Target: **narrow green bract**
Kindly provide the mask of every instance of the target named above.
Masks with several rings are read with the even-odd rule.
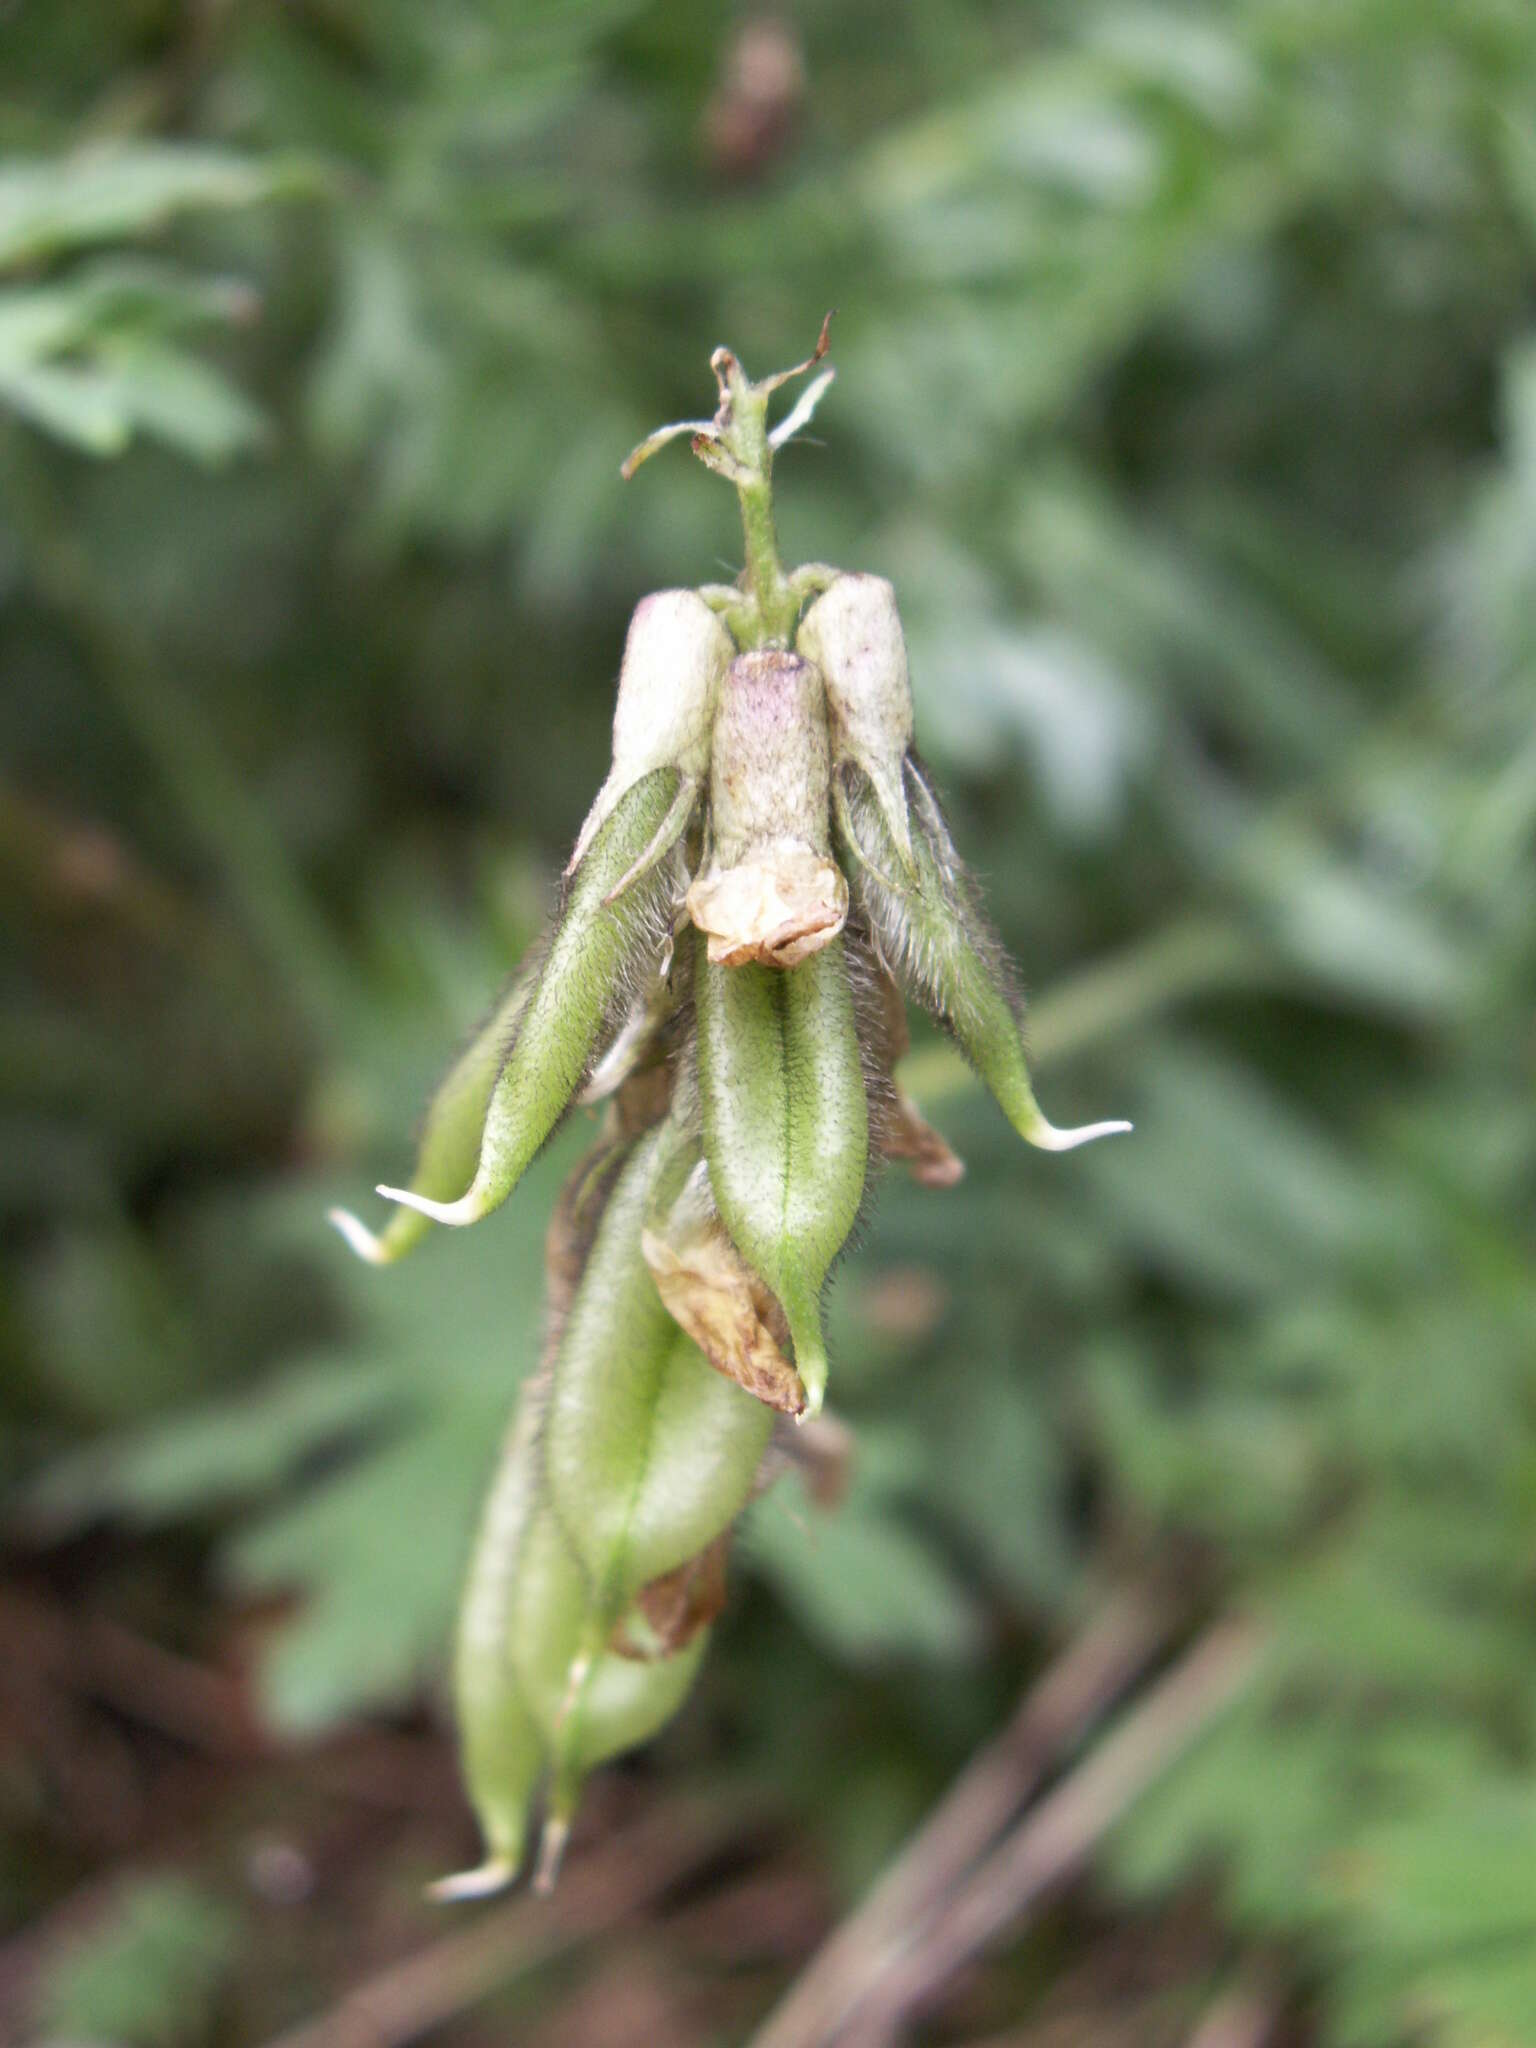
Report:
[[[789,971],[751,964],[727,969],[709,963],[701,937],[696,964],[699,1076],[705,1147],[716,1203],[736,1247],[764,1278],[784,1309],[812,1415],[820,1408],[828,1374],[819,1300],[825,1279],[857,1216],[866,1179],[869,1145],[867,1102],[844,946],[840,938]]]

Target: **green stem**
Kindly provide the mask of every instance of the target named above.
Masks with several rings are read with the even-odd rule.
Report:
[[[779,555],[773,514],[772,457],[767,427],[768,401],[775,382],[752,383],[730,351],[720,350],[714,361],[729,419],[720,438],[728,473],[737,488],[745,547],[744,580],[753,616],[745,622],[751,646],[788,645],[800,607]]]
[[[746,552],[746,574],[758,619],[757,645],[789,644],[800,607],[778,556],[772,504],[771,457],[760,476],[748,484],[738,485]]]
[[[821,563],[806,564],[787,576],[778,551],[773,512],[772,477],[774,438],[768,427],[769,402],[775,390],[814,369],[827,356],[829,313],[812,354],[802,363],[760,381],[750,379],[732,350],[719,347],[710,359],[720,399],[712,421],[677,420],[657,429],[631,451],[620,472],[627,479],[658,449],[687,434],[697,457],[736,487],[743,526],[745,560],[742,575],[734,586],[704,585],[699,594],[723,618],[739,648],[789,647],[802,606],[830,583],[836,572]],[[826,369],[777,431],[781,439],[805,424],[833,373]]]

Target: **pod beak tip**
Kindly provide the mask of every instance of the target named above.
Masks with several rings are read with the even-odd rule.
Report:
[[[1130,1133],[1134,1126],[1127,1120],[1109,1120],[1073,1129],[1061,1129],[1051,1125],[1042,1118],[1025,1134],[1031,1143],[1039,1148],[1054,1152],[1070,1151],[1106,1136]]]
[[[552,1814],[545,1821],[540,1841],[537,1864],[533,1882],[534,1891],[542,1896],[550,1896],[556,1883],[570,1835],[570,1821],[565,1817]]]
[[[375,1191],[383,1198],[415,1211],[435,1222],[450,1226],[467,1225],[479,1219],[482,1212],[470,1193],[454,1202],[441,1202],[409,1190],[380,1184]]]
[[[378,1267],[390,1262],[381,1238],[352,1213],[339,1207],[331,1207],[326,1213],[326,1220],[339,1234],[353,1253],[367,1263]]]
[[[489,1859],[475,1868],[450,1875],[427,1886],[424,1894],[433,1903],[454,1903],[477,1900],[492,1896],[509,1886],[516,1874],[516,1866],[510,1859],[498,1857]]]

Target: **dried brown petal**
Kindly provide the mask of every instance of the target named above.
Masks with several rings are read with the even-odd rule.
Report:
[[[650,1228],[642,1232],[642,1252],[667,1310],[715,1368],[765,1404],[785,1414],[800,1415],[806,1407],[805,1387],[770,1326],[780,1318],[770,1291],[738,1255],[723,1228],[715,1223],[675,1243]]]
[[[883,1149],[888,1157],[907,1161],[913,1178],[921,1185],[934,1188],[949,1188],[958,1183],[965,1173],[965,1165],[941,1134],[926,1121],[911,1098],[898,1086],[882,1132]]]
[[[715,868],[695,881],[687,895],[687,910],[694,924],[707,935],[709,960],[715,965],[738,966],[751,961],[782,968],[791,968],[831,942],[843,928],[848,909],[848,885],[835,863],[803,843],[782,844],[725,869]]]
[[[617,1624],[610,1639],[610,1649],[634,1661],[649,1661],[675,1654],[718,1617],[726,1602],[726,1566],[732,1531],[726,1530],[696,1557],[644,1586],[636,1597],[634,1608]]]

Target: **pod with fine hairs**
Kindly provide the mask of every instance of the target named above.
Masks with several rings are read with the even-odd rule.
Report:
[[[557,1317],[544,1368],[527,1389],[484,1515],[462,1612],[455,1677],[466,1779],[486,1844],[482,1866],[439,1887],[439,1896],[477,1895],[511,1879],[522,1857],[529,1809],[543,1784],[548,1815],[539,1862],[540,1881],[550,1882],[586,1774],[601,1761],[648,1739],[676,1710],[693,1679],[713,1608],[685,1582],[660,1631],[651,1589],[709,1558],[750,1497],[773,1427],[773,1411],[715,1370],[668,1312],[652,1279],[642,1243],[647,1221],[698,1165],[698,1140],[675,1114],[628,1143],[605,1143],[576,1170],[561,1209],[576,1217],[576,1257],[553,1241],[550,1262]]]
[[[1011,988],[1003,950],[980,907],[974,887],[954,847],[937,802],[916,762],[909,757],[903,770],[911,796],[913,879],[909,887],[891,881],[900,870],[897,850],[886,827],[884,807],[859,769],[843,769],[849,800],[844,813],[843,850],[855,900],[867,920],[885,959],[916,997],[949,1030],[1018,1133],[1033,1146],[1060,1152],[1132,1128],[1125,1121],[1105,1121],[1074,1129],[1059,1129],[1048,1122],[1035,1099],[1024,1048],[1020,1006]]]
[[[645,1584],[674,1570],[707,1546],[744,1506],[772,1426],[772,1411],[711,1367],[668,1311],[652,1276],[643,1245],[645,1227],[673,1181],[688,1174],[699,1146],[675,1116],[638,1141],[608,1200],[556,1353],[543,1441],[548,1492],[610,1629]]]
[[[828,1374],[820,1299],[828,1272],[853,1227],[862,1200],[869,1158],[868,1105],[844,944],[840,938],[787,971],[750,964],[732,968],[711,964],[701,938],[696,966],[699,1080],[705,1153],[718,1211],[738,1251],[767,1284],[783,1307],[810,1416],[821,1409]]]
[[[478,1221],[504,1201],[555,1127],[589,1073],[606,1033],[616,1028],[668,934],[678,883],[669,861],[652,862],[636,877],[631,870],[653,850],[658,832],[670,833],[669,853],[687,822],[677,814],[680,771],[663,767],[644,776],[627,790],[602,824],[568,886],[546,948],[518,1013],[513,1035],[488,1097],[473,1178],[457,1199],[441,1199],[407,1188],[380,1186],[379,1193],[439,1223],[462,1226]]]
[[[475,1033],[437,1089],[424,1116],[410,1188],[413,1195],[440,1201],[451,1200],[470,1183],[477,1165],[491,1095],[516,1032],[535,977],[533,963],[523,965],[483,1025]],[[333,1207],[327,1217],[358,1256],[375,1265],[390,1265],[414,1249],[434,1229],[432,1218],[417,1208],[399,1206],[382,1232],[375,1233],[350,1211]]]

